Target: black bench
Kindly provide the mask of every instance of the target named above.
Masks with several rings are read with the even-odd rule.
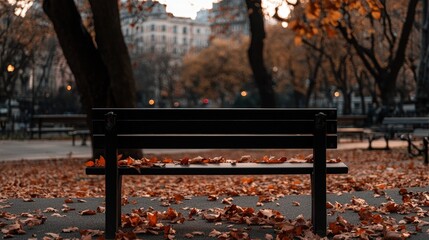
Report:
[[[86,167],[86,174],[106,175],[106,220],[105,224],[106,238],[113,238],[120,224],[121,206],[121,181],[123,175],[230,175],[307,174],[311,176],[312,221],[314,232],[322,236],[326,235],[327,225],[326,198],[326,174],[342,174],[348,172],[348,167],[343,163],[326,163],[326,148],[333,149],[337,148],[337,122],[336,109],[174,109],[107,109],[93,109],[93,145],[95,149],[105,149],[106,167]],[[137,171],[131,167],[117,167],[117,153],[120,148],[127,149],[157,148],[166,149],[313,149],[314,163],[281,163],[277,164],[243,163],[232,164],[228,163],[179,165],[170,164],[160,167],[141,168]]]
[[[73,130],[69,132],[69,135],[72,136],[72,146],[75,146],[76,135],[80,137],[82,141],[81,142],[81,146],[85,146],[87,145],[86,143],[87,139],[90,134],[90,131],[87,129],[80,129],[76,130]]]
[[[338,116],[338,125],[337,132],[339,137],[347,136],[349,137],[353,137],[357,136],[361,142],[363,140],[366,129],[363,127],[366,125],[367,117],[366,115],[340,115],[342,116]]]
[[[412,155],[410,149],[412,149],[411,142],[412,144],[412,139],[407,136],[413,136],[413,133],[417,129],[429,129],[429,117],[385,117],[380,127],[370,130],[366,133],[368,137],[369,144],[368,149],[371,150],[378,149],[389,150],[389,140],[392,139],[399,138],[397,139],[409,140],[408,151]],[[375,148],[371,145],[373,141],[380,138],[384,138],[386,145],[384,148]],[[418,130],[414,135],[417,137],[421,135]]]
[[[41,139],[41,135],[47,133],[68,133],[78,128],[87,127],[87,118],[85,114],[41,114],[39,115],[37,114],[32,116],[31,127],[26,130],[30,135],[30,139],[33,139],[33,134],[38,134],[38,138]]]
[[[30,135],[31,140],[32,139],[34,134],[38,134],[40,137],[42,134],[51,133],[63,133],[68,134],[69,132],[74,130],[74,128],[72,127],[58,127],[52,126],[50,127],[42,127],[28,128],[27,131]]]
[[[408,143],[407,149],[410,156],[416,157],[417,156],[423,156],[424,162],[424,164],[428,165],[429,163],[429,146],[428,148],[429,142],[429,130],[427,127],[426,129],[422,128],[415,128],[412,133],[402,135],[401,138],[402,140],[406,140]],[[420,147],[416,145],[413,141],[421,138],[422,142],[422,146]]]

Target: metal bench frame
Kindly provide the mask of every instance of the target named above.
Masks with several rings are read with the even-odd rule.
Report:
[[[326,164],[326,148],[335,149],[337,146],[337,117],[336,109],[326,108],[300,109],[132,109],[107,108],[92,110],[93,123],[93,148],[105,150],[106,168],[90,167],[86,168],[86,174],[106,175],[106,206],[105,235],[107,239],[114,238],[120,224],[121,208],[121,183],[123,175],[237,175],[256,174],[260,175],[273,174],[309,174],[311,178],[311,188],[313,232],[322,236],[326,236],[327,224],[326,199],[326,174],[340,174],[348,172],[348,167],[343,163]],[[183,149],[313,149],[314,163],[300,163],[263,164],[257,163],[220,164],[180,165],[166,164],[165,167],[135,169],[117,166],[117,159],[118,149],[141,149],[144,148]]]

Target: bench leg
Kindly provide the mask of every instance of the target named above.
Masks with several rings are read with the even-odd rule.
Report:
[[[81,136],[82,140],[81,146],[86,146],[87,144],[86,145],[87,136],[88,135],[84,134]]]
[[[386,144],[385,150],[390,150],[389,143],[389,136],[385,135],[384,137]]]
[[[311,182],[312,189],[311,193],[312,207],[312,216],[313,232],[318,235],[323,237],[326,236],[327,221],[326,206],[326,138],[326,116],[321,113],[316,115],[316,118],[313,153],[313,163],[314,165],[313,172],[311,175]]]
[[[121,215],[122,197],[122,175],[118,175],[117,188],[118,189],[117,200],[118,218],[118,227],[122,226],[121,225]]]
[[[427,165],[429,164],[428,153],[429,155],[429,146],[428,148],[429,142],[429,137],[424,137],[423,140],[423,152],[424,160],[424,164]]]
[[[313,232],[321,236],[326,236],[327,219],[326,210],[326,178],[324,182],[321,178],[317,179],[318,178],[316,174],[311,174],[311,185],[312,189],[311,190],[312,212],[312,218]],[[322,180],[322,182],[319,181]]]
[[[106,203],[105,224],[105,235],[106,239],[115,239],[116,234],[119,224],[118,220],[120,217],[120,207],[121,203],[120,201],[121,197],[118,191],[119,182],[119,178],[109,178],[109,175],[106,175],[106,191],[105,189],[106,194],[105,199]]]
[[[72,146],[75,146],[75,135],[72,135]]]
[[[369,144],[367,149],[369,150],[373,150],[372,143],[374,139],[372,138],[374,137],[368,136],[368,142]]]
[[[119,186],[121,185],[121,178],[119,175],[117,165],[117,143],[116,136],[117,138],[116,129],[116,115],[112,113],[108,113],[106,116],[106,138],[105,153],[106,157],[105,178],[105,199],[106,203],[105,222],[105,239],[115,239],[116,234],[119,224],[118,219],[120,218],[121,204],[120,200],[121,198],[121,194]]]

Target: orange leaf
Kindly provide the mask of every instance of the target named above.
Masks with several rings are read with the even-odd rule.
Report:
[[[148,223],[149,226],[151,227],[155,227],[157,223],[157,214],[155,213],[147,213],[147,217],[149,222]]]
[[[86,162],[85,165],[87,167],[93,167],[95,165],[94,161],[90,160]]]
[[[379,10],[375,10],[371,12],[371,14],[374,19],[379,20],[381,17],[381,12]]]
[[[85,210],[84,210],[78,213],[81,215],[95,215],[96,213],[96,211],[87,209]]]
[[[103,156],[99,156],[101,157],[96,161],[96,166],[104,167],[105,166],[105,162],[106,162]]]

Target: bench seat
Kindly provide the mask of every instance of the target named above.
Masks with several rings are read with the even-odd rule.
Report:
[[[312,174],[314,168],[312,163],[239,163],[233,164],[229,163],[209,164],[194,164],[184,165],[168,164],[160,165],[157,167],[145,167],[136,169],[132,167],[118,167],[118,174],[121,175],[234,175],[265,174],[269,175],[296,174]],[[339,163],[327,163],[327,174],[344,174],[348,173],[348,166],[341,162]],[[105,167],[91,167],[86,169],[86,174],[91,175],[105,175]]]

